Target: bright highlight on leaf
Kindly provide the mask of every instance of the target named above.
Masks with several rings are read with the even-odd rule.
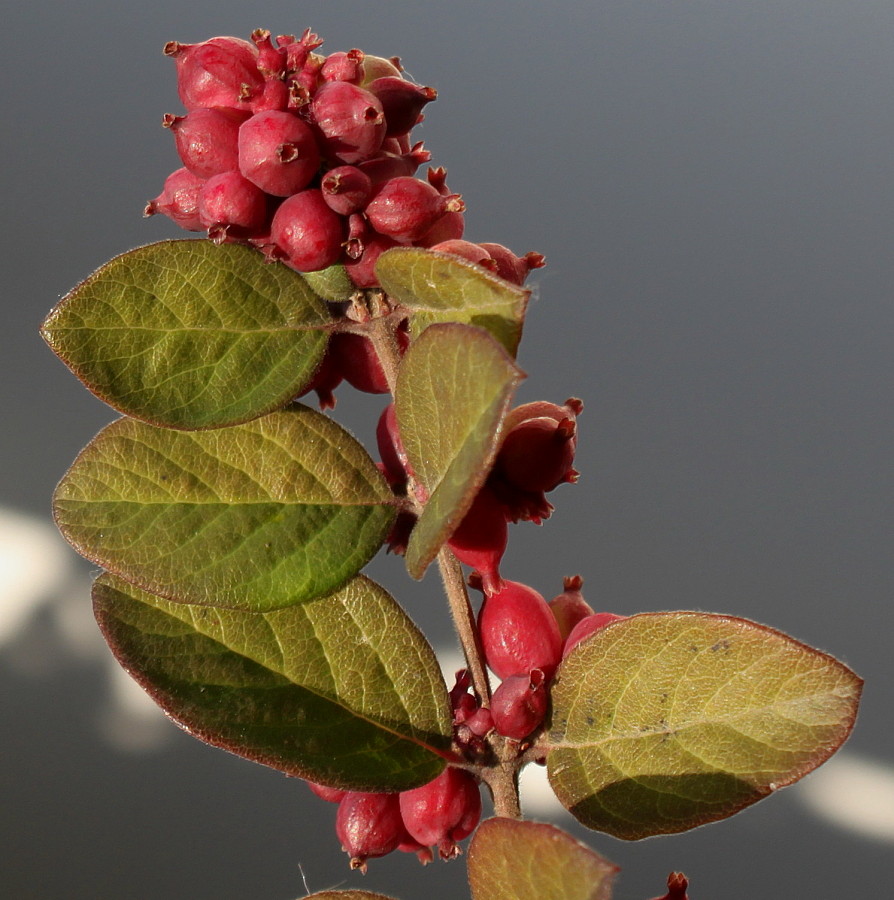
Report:
[[[371,791],[394,791],[420,786],[438,775],[445,765],[438,752],[449,748],[451,728],[445,685],[431,647],[392,597],[380,586],[360,575],[332,595],[276,612],[252,613],[173,603],[147,593],[108,573],[94,584],[94,609],[103,634],[121,663],[178,725],[203,740],[284,772],[334,786]]]
[[[640,614],[610,625],[579,644],[560,666],[552,691],[553,708],[548,761],[549,779],[560,801],[586,826],[626,839],[683,831],[730,815],[802,777],[828,758],[844,741],[852,729],[863,682],[842,663],[775,630],[739,618],[688,612]]]
[[[83,556],[151,592],[182,602],[255,611],[278,609],[328,594],[356,574],[380,548],[395,514],[394,497],[364,448],[332,420],[306,407],[297,405],[242,425],[211,431],[187,432],[164,429],[123,418],[104,428],[79,456],[56,490],[53,509],[61,532]]]
[[[468,868],[472,900],[590,900],[609,900],[617,867],[554,825],[493,817],[481,824],[469,847]]]
[[[428,502],[412,533],[406,555],[407,570],[418,579],[463,518],[484,481],[496,452],[501,426],[513,394],[524,374],[488,332],[464,324],[432,325],[410,345],[400,367],[395,395],[395,407],[399,430],[412,470],[429,494]]]
[[[514,358],[521,338],[523,322],[530,291],[512,284],[471,263],[449,254],[413,247],[389,249],[378,258],[375,271],[384,290],[412,312],[410,323],[412,336],[417,336],[430,324],[442,322],[458,322],[485,328]]]
[[[249,420],[283,406],[306,387],[324,356],[331,319],[325,305],[298,274],[282,265],[268,265],[256,250],[232,243],[218,246],[205,240],[165,241],[132,250],[109,261],[67,295],[46,319],[41,333],[54,351],[98,397],[127,415],[164,426],[186,429],[214,428]]]

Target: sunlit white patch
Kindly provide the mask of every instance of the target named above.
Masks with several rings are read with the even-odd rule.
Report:
[[[110,694],[109,699],[99,719],[101,733],[115,749],[125,752],[149,752],[164,746],[173,736],[174,727],[167,719],[162,711],[143,690],[110,656],[108,665]]]
[[[802,783],[797,795],[816,815],[837,826],[871,839],[894,842],[894,764],[886,764],[848,753],[836,755]]]
[[[570,815],[559,802],[548,781],[546,766],[532,764],[527,766],[522,770],[520,778],[520,789],[522,809],[526,815],[542,818],[559,819]]]

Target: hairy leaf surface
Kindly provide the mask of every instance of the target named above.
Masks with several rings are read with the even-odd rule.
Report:
[[[121,663],[175,722],[202,740],[280,770],[332,786],[373,791],[396,791],[424,784],[441,772],[445,762],[436,752],[450,747],[451,723],[446,689],[432,648],[392,597],[380,586],[360,575],[331,595],[285,609],[261,614],[169,602],[106,572],[94,584],[94,609],[103,634]]]
[[[442,545],[459,524],[488,473],[497,448],[503,420],[516,387],[524,376],[504,350],[487,332],[466,324],[431,325],[411,344],[400,366],[395,394],[395,409],[399,430],[412,470],[428,493],[428,501],[411,535],[405,559],[409,573],[419,579]]]
[[[300,275],[280,264],[267,264],[259,251],[237,244],[216,245],[209,241],[177,240],[143,246],[112,259],[69,293],[48,316],[41,333],[51,347],[96,396],[127,415],[167,427],[187,429],[214,428],[246,421],[280,407],[305,389],[324,356],[331,319],[325,305]]]
[[[174,431],[123,418],[104,428],[79,456],[56,490],[53,508],[60,530],[82,555],[148,591],[183,602],[261,611],[279,608],[327,594],[350,579],[379,550],[394,517],[394,497],[364,448],[335,422],[307,407],[296,405],[242,425],[211,431]]]
[[[468,869],[472,900],[596,900],[609,900],[617,867],[565,832],[552,825],[505,818],[491,818],[480,825],[469,847]]]
[[[410,319],[411,334],[416,337],[430,324],[442,322],[458,322],[477,326],[486,330],[514,357],[519,345],[530,290],[514,285],[476,265],[453,255],[421,248],[401,247],[385,251],[376,262],[376,274],[384,290],[414,314]]]
[[[553,707],[548,758],[549,779],[559,799],[584,825],[626,839],[683,831],[730,815],[798,779],[826,760],[845,741],[853,726],[863,682],[842,663],[775,630],[740,618],[689,612],[641,614],[612,624],[579,644],[560,665],[552,690]]]

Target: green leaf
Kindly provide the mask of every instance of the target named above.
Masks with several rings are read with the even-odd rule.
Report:
[[[336,787],[373,791],[397,791],[421,785],[440,774],[445,762],[437,753],[450,747],[451,720],[446,689],[432,648],[395,601],[382,587],[360,575],[331,596],[270,613],[250,613],[169,602],[107,573],[94,582],[94,609],[103,634],[120,662],[176,723],[201,740],[282,771]]]
[[[560,829],[552,825],[504,818],[491,818],[480,825],[470,845],[468,855],[468,872],[473,900],[593,900],[609,900],[617,867]]]
[[[419,248],[403,247],[387,250],[376,262],[376,274],[383,289],[414,314],[410,318],[411,335],[416,338],[430,323],[459,322],[477,326],[490,332],[503,346],[511,356],[515,357],[521,337],[526,307],[531,292],[494,275],[479,266],[450,254]]]
[[[82,555],[147,590],[183,602],[266,612],[327,594],[353,577],[380,548],[395,515],[395,498],[362,445],[330,419],[304,406],[297,405],[239,426],[211,431],[186,432],[161,429],[125,417],[104,428],[78,457],[55,491],[54,510],[59,529]]]
[[[411,534],[405,560],[409,573],[419,579],[442,545],[459,524],[490,469],[498,444],[501,426],[516,387],[524,376],[504,350],[486,331],[464,324],[431,325],[411,344],[401,363],[395,393],[395,409],[400,435],[413,472],[428,494],[428,501]]]
[[[842,663],[773,629],[738,618],[690,612],[642,614],[615,623],[582,642],[561,664],[552,688],[553,707],[548,760],[549,779],[561,803],[586,826],[631,840],[662,833],[675,833],[728,816],[802,777],[827,759],[847,739],[855,719],[862,681]]]
[[[283,406],[307,387],[325,352],[331,319],[325,305],[298,274],[279,264],[268,264],[257,250],[234,244],[215,245],[207,240],[164,241],[130,251],[109,261],[62,299],[43,324],[42,335],[53,350],[98,397],[125,414],[163,426],[185,429],[214,428],[246,421]]]
[[[344,266],[339,264],[323,270],[301,273],[304,279],[315,293],[327,301],[338,302],[348,301],[357,290],[356,286],[351,281]]]

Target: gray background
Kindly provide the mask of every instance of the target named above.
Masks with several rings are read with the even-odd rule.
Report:
[[[52,488],[82,445],[114,415],[86,392],[38,340],[36,326],[60,295],[115,253],[179,233],[166,219],[141,220],[142,207],[178,162],[160,115],[178,110],[173,64],[159,53],[165,41],[312,28],[326,38],[325,48],[401,55],[410,74],[441,92],[419,134],[468,203],[467,237],[545,252],[519,360],[529,374],[521,399],[584,397],[578,486],[556,491],[557,513],[542,529],[519,525],[512,533],[504,574],[555,594],[565,573],[582,572],[591,603],[618,612],[690,608],[733,613],[766,622],[848,661],[867,681],[862,714],[847,750],[891,765],[892,564],[892,200],[894,6],[889,0],[752,2],[673,0],[606,2],[295,3],[32,2],[7,11],[4,55],[4,270],[2,496],[6,508],[46,518]],[[101,657],[69,654],[46,636],[55,627],[45,606],[1,659],[0,891],[12,898],[293,898],[304,894],[298,863],[315,891],[341,882],[411,899],[465,896],[463,862],[420,869],[408,855],[372,864],[366,880],[350,873],[330,828],[335,809],[311,799],[301,785],[171,732],[154,752],[129,753],[103,737],[96,713],[110,689]],[[618,900],[655,896],[672,867],[690,874],[693,898],[876,897],[890,886],[891,844],[858,837],[812,817],[798,800],[799,785],[719,825],[632,845],[591,833],[584,839],[623,866]],[[450,637],[434,578],[420,586],[407,582],[393,558],[371,566],[441,645]],[[337,416],[365,438],[380,404],[341,389]]]

